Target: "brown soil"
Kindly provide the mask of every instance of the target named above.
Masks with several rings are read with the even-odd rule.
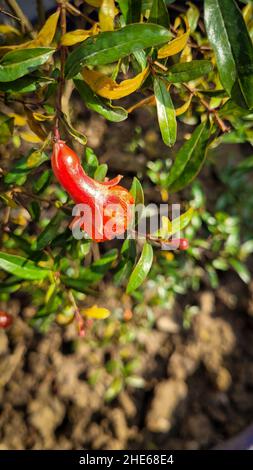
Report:
[[[186,332],[180,327],[180,314],[175,318],[170,318],[167,311],[157,310],[155,327],[148,332],[140,328],[136,339],[131,345],[131,354],[140,358],[138,374],[146,380],[144,388],[138,389],[127,386],[112,403],[106,404],[103,397],[108,383],[108,374],[104,373],[93,387],[87,379],[104,365],[110,354],[116,357],[123,346],[117,343],[98,349],[91,342],[93,335],[104,333],[105,324],[100,333],[89,331],[86,339],[77,339],[74,324],[64,329],[54,326],[46,336],[38,335],[23,319],[31,314],[31,307],[25,307],[25,298],[12,299],[7,310],[15,316],[16,320],[8,332],[0,330],[0,371],[1,405],[0,427],[1,449],[127,449],[149,448],[194,449],[209,448],[243,430],[253,419],[253,321],[250,300],[250,293],[235,276],[227,275],[226,286],[218,289],[215,297],[212,291],[204,291],[196,297],[201,312],[194,317],[191,329]],[[105,304],[110,306],[114,287],[109,287],[104,297]],[[117,291],[112,304],[116,305]],[[2,302],[0,308],[7,308]]]

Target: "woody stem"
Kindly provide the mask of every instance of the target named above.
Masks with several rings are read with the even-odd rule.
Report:
[[[54,136],[58,141],[60,137],[59,132],[59,120],[62,110],[62,97],[64,90],[65,81],[64,74],[64,69],[66,57],[66,47],[59,45],[60,59],[60,73],[58,81],[58,90],[56,98],[56,115],[54,131]],[[66,6],[64,0],[58,0],[60,11],[60,15],[61,37],[66,33]]]

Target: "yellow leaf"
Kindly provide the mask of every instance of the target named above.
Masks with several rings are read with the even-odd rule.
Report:
[[[190,34],[190,30],[187,30],[187,31],[159,49],[158,52],[158,57],[159,59],[164,58],[175,55],[176,54],[183,50],[187,43]]]
[[[5,24],[1,24],[3,25],[0,25],[0,34],[10,35],[13,34],[20,36],[20,32],[14,27],[10,25]]]
[[[172,231],[172,223],[168,217],[164,216],[162,216],[162,234],[163,232],[170,234]]]
[[[109,77],[105,75],[100,72],[94,70],[90,70],[86,68],[82,71],[82,75],[85,81],[90,87],[94,92],[103,97],[109,99],[119,99],[123,97],[127,96],[135,91],[140,87],[142,83],[146,78],[149,72],[149,68],[147,66],[143,71],[133,78],[125,80],[118,84],[118,83]]]
[[[248,3],[243,9],[242,12],[244,19],[247,25],[249,24],[252,19],[253,15],[253,7],[252,3]]]
[[[20,44],[4,46],[0,47],[0,54],[2,55],[14,49],[27,48],[33,48],[42,46],[47,47],[52,43],[56,30],[60,11],[57,11],[49,17],[35,39]]]
[[[171,262],[169,261],[173,261],[174,257],[173,253],[170,251],[165,251],[161,252],[162,256],[168,261]]]
[[[161,193],[161,197],[163,202],[167,202],[169,197],[169,194],[166,188],[161,188],[160,193]]]
[[[4,193],[0,194],[0,198],[4,200],[8,207],[13,208],[18,208],[18,205],[13,199],[11,192],[7,192],[9,193]]]
[[[100,26],[102,31],[113,31],[114,29],[115,6],[115,4],[114,0],[103,0],[99,11],[99,18]]]
[[[187,101],[181,106],[175,109],[175,112],[176,116],[179,116],[185,113],[188,109],[191,103],[192,99],[192,94]]]
[[[14,118],[14,124],[15,126],[19,126],[22,127],[26,125],[27,120],[24,116],[16,114],[17,113],[8,113],[8,117],[9,116]]]
[[[41,122],[45,121],[52,120],[54,119],[55,115],[50,115],[39,113],[33,112],[33,116],[36,121],[40,121]]]
[[[32,168],[41,161],[41,152],[38,150],[34,150],[29,156],[26,163],[28,168]]]
[[[36,121],[33,115],[33,112],[27,107],[25,107],[26,117],[27,115],[27,121],[30,128],[39,138],[41,140],[45,140],[47,136],[46,132],[45,131],[39,122]]]
[[[61,10],[57,10],[56,12],[49,17],[40,31],[35,39],[30,42],[34,44],[31,46],[30,44],[30,47],[37,47],[41,46],[45,47],[50,46],[54,38],[58,22],[60,11]]]
[[[84,41],[89,37],[93,35],[96,35],[99,31],[99,27],[97,23],[91,28],[92,29],[86,30],[78,29],[74,31],[71,31],[63,35],[61,39],[61,44],[65,46],[71,46]]]
[[[61,325],[65,326],[69,324],[73,321],[74,317],[74,313],[68,316],[63,314],[64,313],[58,313],[56,317],[56,322],[60,325]]]
[[[21,138],[27,142],[32,143],[39,143],[43,140],[38,137],[38,136],[31,132],[21,132],[20,134]]]
[[[103,1],[104,0],[85,0],[86,2],[87,3],[92,6],[94,7],[98,7],[97,8],[101,6]]]
[[[89,318],[98,319],[106,319],[111,313],[108,309],[100,307],[96,306],[98,305],[93,305],[92,307],[84,309],[81,310],[81,314]]]

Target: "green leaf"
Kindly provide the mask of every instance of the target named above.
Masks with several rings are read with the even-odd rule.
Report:
[[[83,167],[86,173],[93,178],[97,169],[99,165],[98,159],[96,155],[93,150],[89,147],[86,147],[85,152],[85,160],[82,164]]]
[[[59,210],[46,227],[43,231],[38,237],[34,245],[34,249],[37,250],[42,250],[49,245],[52,241],[59,233],[59,227],[62,220],[64,216],[64,214]]]
[[[144,209],[140,206],[144,205],[144,194],[142,186],[139,180],[135,177],[134,177],[130,190],[130,192],[132,195],[134,199],[135,209],[138,205],[138,210],[135,210],[135,227],[136,226],[141,218],[142,213]]]
[[[105,401],[108,402],[112,401],[115,397],[119,394],[123,387],[123,381],[122,377],[115,377],[110,385],[105,392],[104,397]]]
[[[49,184],[51,180],[52,176],[52,171],[50,170],[45,170],[47,171],[43,171],[43,172],[38,178],[34,180],[33,187],[33,191],[38,194],[44,191],[44,190]]]
[[[40,267],[33,262],[28,260],[25,258],[11,254],[6,253],[4,252],[0,252],[0,268],[22,279],[33,280],[42,280],[49,276],[51,272],[50,270]]]
[[[1,59],[0,64],[0,82],[10,82],[15,80],[31,72],[36,69],[41,65],[45,63],[51,56],[54,52],[54,48],[34,48],[30,49],[20,49],[16,51],[15,50],[8,53]]]
[[[142,204],[144,204],[144,194],[142,186],[139,180],[135,177],[134,177],[130,190],[130,192],[134,199],[135,203],[135,205]]]
[[[101,115],[106,119],[113,122],[119,122],[123,121],[127,119],[128,115],[127,111],[121,107],[111,106],[107,103],[107,101],[97,96],[91,89],[84,81],[79,79],[75,79],[74,83],[80,95],[88,109],[96,112]]]
[[[171,97],[169,92],[167,89],[165,84],[162,79],[158,78],[154,78],[154,92],[156,101],[158,120],[161,133],[162,137],[164,143],[169,146],[173,146],[176,140],[177,132],[177,125],[175,111]]]
[[[119,5],[125,20],[127,24],[131,23],[135,23],[140,21],[140,18],[142,6],[142,1],[140,0],[118,0]]]
[[[127,287],[126,292],[129,294],[136,290],[144,281],[146,278],[151,268],[153,259],[153,250],[152,246],[148,243],[146,242],[144,245],[141,255],[130,277]]]
[[[49,159],[49,158],[43,151],[37,150],[32,149],[27,155],[19,159],[13,166],[9,173],[6,174],[3,181],[7,184],[23,185],[26,180],[28,173],[33,169],[39,167],[43,163]]]
[[[0,82],[0,91],[2,91],[6,93],[15,94],[23,94],[30,93],[35,91],[39,88],[46,85],[51,84],[53,80],[49,78],[33,76],[31,75],[32,76],[23,77],[16,80],[12,82]]]
[[[191,221],[194,214],[194,210],[195,209],[191,208],[184,213],[171,221],[166,217],[163,218],[163,225],[162,230],[158,231],[161,232],[161,237],[166,238],[170,237],[176,233],[183,230],[188,226]]]
[[[239,261],[235,259],[231,259],[230,262],[231,266],[232,266],[239,276],[243,281],[244,282],[248,284],[251,280],[251,275],[248,269],[244,264]]]
[[[229,95],[239,104],[243,100],[250,110],[253,106],[253,49],[252,42],[242,15],[240,10],[235,0],[205,0],[205,9],[204,14],[207,33],[210,42],[214,50],[221,82]]]
[[[164,0],[153,0],[152,7],[150,13],[149,19],[149,23],[159,24],[160,25],[168,28],[169,26],[169,16],[166,4]]]
[[[64,275],[60,276],[62,281],[67,287],[70,287],[78,291],[86,293],[88,290],[88,286],[96,283],[100,281],[111,267],[112,263],[117,259],[118,253],[117,249],[113,249],[104,254],[100,259],[96,261],[90,266],[86,268],[80,268],[79,278],[71,278]]]
[[[253,170],[253,154],[245,159],[237,166],[235,170],[239,172],[248,172]]]
[[[125,279],[129,278],[133,268],[136,256],[136,244],[135,240],[131,239],[126,239],[123,244],[121,250],[121,256],[122,258],[118,266],[115,274],[114,275],[114,281],[117,285],[121,285]]]
[[[96,36],[88,38],[85,42],[75,49],[68,57],[65,68],[65,72],[66,78],[73,78],[85,65],[102,65],[114,62],[121,58],[125,57],[139,49],[155,46],[167,42],[171,37],[171,33],[166,29],[158,25],[139,23],[141,24],[131,24],[117,31],[103,32]]]
[[[31,215],[32,219],[34,222],[38,222],[38,221],[40,217],[40,206],[37,201],[30,201],[32,202],[28,205],[27,210],[28,210],[30,215]]]
[[[21,285],[22,285],[19,278],[12,276],[2,282],[0,282],[0,290],[1,294],[6,293],[11,293],[15,292],[20,289]]]
[[[105,164],[100,164],[97,168],[94,175],[94,179],[101,182],[104,181],[105,178],[108,170],[108,165],[104,163]]]
[[[196,79],[202,76],[211,72],[212,70],[212,65],[210,61],[206,60],[192,60],[194,61],[180,63],[173,65],[169,68],[169,71],[166,75],[166,79],[171,83],[177,83],[188,82]]]
[[[85,145],[86,145],[87,141],[87,137],[83,134],[78,131],[73,127],[68,118],[65,114],[61,112],[60,115],[60,119],[63,124],[70,135],[76,139],[80,144]]]
[[[14,119],[15,118],[4,115],[0,115],[0,144],[4,144],[7,143],[11,136],[12,136],[14,127]]]
[[[175,161],[170,171],[167,181],[168,189],[173,192],[181,189],[191,182],[196,177],[202,166],[205,159],[209,134],[210,124],[207,122],[199,125],[194,131],[190,139],[184,143],[176,155]]]

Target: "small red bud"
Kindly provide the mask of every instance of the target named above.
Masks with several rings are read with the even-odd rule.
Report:
[[[189,243],[188,239],[182,238],[178,239],[180,240],[179,246],[179,250],[187,250],[189,247]]]
[[[3,311],[0,311],[0,328],[2,328],[4,329],[9,327],[13,322],[13,316]]]

